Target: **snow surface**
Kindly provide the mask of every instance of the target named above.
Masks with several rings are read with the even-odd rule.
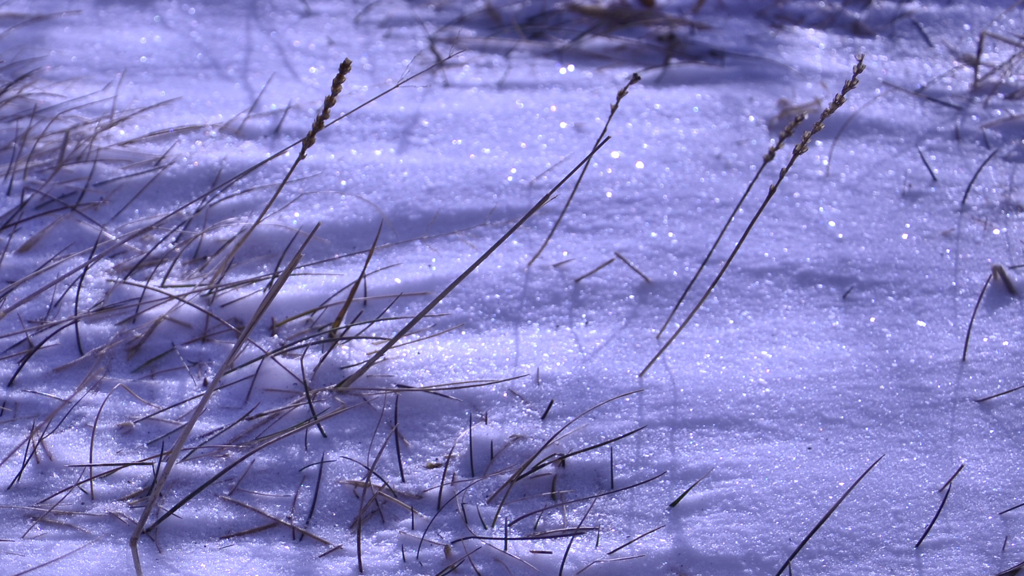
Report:
[[[319,222],[299,265],[257,325],[236,367],[294,341],[338,315],[380,226],[380,239],[345,322],[385,317],[332,349],[314,341],[225,376],[173,467],[149,522],[222,470],[228,471],[138,544],[145,574],[351,574],[409,574],[607,574],[774,575],[855,480],[882,457],[791,562],[793,574],[996,574],[1024,561],[1024,511],[1002,512],[1024,501],[1021,392],[978,401],[1021,385],[1022,302],[996,277],[979,306],[966,362],[960,360],[971,315],[992,268],[1024,262],[1018,167],[1024,155],[1018,108],[1021,9],[1014,2],[658,1],[656,7],[593,1],[234,1],[14,0],[0,7],[3,95],[4,169],[0,387],[0,573],[134,574],[129,540],[149,498],[159,453],[168,451],[274,279]],[[795,164],[710,297],[644,378],[637,377],[667,339],[655,337],[780,131],[799,108],[816,114],[844,84],[861,52],[867,66],[859,85]],[[569,196],[571,182],[435,308],[387,357],[347,390],[334,388],[499,238],[592,149],[618,92],[636,70],[644,79],[625,96],[560,226],[535,264],[529,266]],[[224,190],[191,221],[167,215],[305,136],[344,57],[354,62],[332,119],[451,54],[451,58],[323,131],[259,227],[251,227],[298,154],[298,147]],[[671,333],[707,288],[790,154],[790,142],[762,177],[671,326]],[[222,282],[260,278],[209,298],[210,269],[247,228],[253,230]],[[639,432],[541,468],[503,491],[517,468],[612,440],[640,428]],[[501,382],[439,393],[409,391],[467,381]],[[310,387],[327,438],[310,419],[302,379]],[[264,437],[293,427],[295,432],[243,459]],[[326,313],[280,323],[331,301]],[[176,246],[158,238],[185,229]],[[309,531],[305,538],[266,515]]]

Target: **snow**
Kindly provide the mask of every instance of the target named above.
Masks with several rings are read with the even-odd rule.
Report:
[[[135,574],[130,541],[140,519],[150,525],[178,503],[185,503],[137,544],[145,574],[620,574],[633,571],[657,575],[999,573],[1024,562],[1024,502],[1019,391],[988,398],[1020,386],[1022,285],[1012,266],[1022,262],[1019,105],[1020,7],[1008,0],[967,3],[720,0],[704,2],[548,1],[436,2],[13,0],[1,6],[3,183],[0,276],[0,552],[5,574]],[[558,228],[531,266],[573,188],[574,178],[351,386],[338,387],[588,155],[633,72],[643,77],[623,98]],[[799,157],[706,302],[643,377],[639,376],[716,276],[801,136],[852,73],[857,53],[867,56],[859,84]],[[783,127],[801,110],[811,115],[765,171],[664,335],[658,333]],[[344,58],[353,63],[331,118],[302,162],[294,145],[306,135]],[[307,239],[299,261],[220,380],[241,329],[255,318],[271,287]],[[807,542],[803,541],[847,489],[881,457]],[[254,225],[293,165],[296,170],[259,224]],[[219,266],[246,233],[230,269]],[[236,182],[229,179],[268,159],[268,163]],[[1014,288],[990,273],[1002,265]]]

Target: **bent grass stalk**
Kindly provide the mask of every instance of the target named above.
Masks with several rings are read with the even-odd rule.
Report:
[[[546,194],[536,203],[471,265],[443,290],[426,306],[355,372],[337,384],[336,388],[343,389],[351,387],[358,380],[383,357],[402,338],[407,334],[449,294],[485,261],[509,238],[538,211],[554,198],[555,194],[568,179],[577,171],[586,166],[600,149],[610,138],[606,137],[595,144],[586,158],[578,164]]]
[[[539,258],[551,240],[563,219],[586,173],[589,162],[583,165],[580,174],[552,228],[539,249],[531,259],[527,265],[529,267]],[[626,84],[617,94],[615,102],[611,106],[609,116],[595,142],[591,156],[604,142],[611,121],[617,111],[622,100],[628,93],[628,89],[637,83],[642,79],[638,74],[634,73]]]
[[[915,548],[919,548],[927,537],[937,521],[941,513],[945,506],[951,491],[952,483],[963,469],[966,464],[961,464],[954,474],[944,484],[938,491],[941,492],[946,491],[935,514],[929,523],[921,537],[915,545]]]
[[[313,122],[311,128],[301,142],[301,148],[295,160],[269,200],[265,205],[253,224],[245,228],[244,232],[233,245],[230,252],[225,256],[221,267],[212,280],[212,285],[217,285],[226,274],[233,260],[256,228],[261,224],[300,163],[304,160],[309,149],[315,144],[317,134],[324,129],[326,120],[329,118],[331,110],[336,103],[348,74],[352,68],[351,59],[345,58],[332,82],[330,94],[325,99],[321,110]]]
[[[657,338],[661,337],[692,288],[704,270],[750,193],[763,172],[774,159],[777,153],[782,147],[784,143],[794,132],[797,126],[806,119],[806,114],[799,114],[782,130],[776,143],[771,146],[763,158],[760,166],[738,202],[724,224],[717,237],[693,276],[674,306],[658,333]]]
[[[858,55],[851,78],[845,82],[842,89],[825,109],[811,130],[805,132],[800,142],[795,145],[788,163],[782,168],[776,181],[769,187],[769,191],[720,270],[703,295],[681,324],[640,373],[639,377],[643,377],[671,345],[693,318],[711,294],[740,250],[753,228],[798,158],[806,152],[812,137],[823,129],[825,121],[837,111],[846,101],[846,96],[859,84],[859,77],[867,67],[863,64],[864,56]]]
[[[971,337],[978,312],[985,295],[992,284],[995,281],[1002,285],[1011,296],[1016,297],[1020,294],[1009,274],[1003,266],[996,264],[991,267],[991,271],[982,287],[974,306],[965,336],[961,360],[962,362],[966,362]],[[990,397],[978,400],[978,402],[987,400],[1003,394],[1001,393]],[[1020,266],[1012,266],[1011,269],[1017,268]]]

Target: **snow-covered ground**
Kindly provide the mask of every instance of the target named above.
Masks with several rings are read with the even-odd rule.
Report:
[[[144,574],[769,574],[1009,574],[1024,558],[1024,489],[1024,391],[992,396],[1021,387],[1022,306],[1013,265],[1024,262],[1024,205],[1017,168],[1024,159],[1022,10],[1015,2],[686,0],[629,1],[282,0],[217,2],[13,0],[0,5],[0,166],[3,170],[0,224],[0,561],[3,574],[134,574],[132,535]],[[793,165],[709,296],[660,357],[651,362],[715,280],[801,137],[852,74],[858,53],[866,56],[858,85]],[[811,114],[763,172],[664,334],[659,333],[783,129],[801,110]],[[353,61],[330,118],[300,161],[300,149],[344,59]],[[474,270],[473,264],[582,161],[588,170],[575,176]],[[586,163],[620,94],[604,145]],[[433,300],[469,270],[469,275],[431,309]],[[635,71],[643,78],[620,95]]]

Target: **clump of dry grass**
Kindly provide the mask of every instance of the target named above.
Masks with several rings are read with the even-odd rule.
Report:
[[[424,472],[402,466],[402,445],[416,445],[399,420],[399,399],[418,394],[452,398],[464,389],[501,386],[507,379],[416,386],[372,386],[366,376],[394,347],[437,335],[418,327],[436,306],[556,193],[608,140],[600,137],[585,158],[454,281],[414,316],[398,316],[386,306],[371,315],[367,287],[379,271],[374,256],[387,247],[380,234],[360,239],[360,250],[325,259],[310,258],[319,226],[297,229],[269,258],[253,241],[280,214],[282,192],[321,133],[365,104],[329,120],[351,68],[346,59],[308,133],[264,161],[215,180],[192,198],[153,204],[149,195],[166,193],[174,143],[153,151],[173,133],[206,131],[236,134],[256,112],[257,105],[220,127],[185,126],[123,139],[114,129],[154,108],[119,110],[116,86],[72,100],[45,94],[29,60],[0,69],[0,154],[6,154],[0,272],[9,282],[0,289],[0,334],[5,382],[0,419],[23,435],[5,445],[0,464],[10,491],[34,492],[32,469],[51,462],[62,484],[27,510],[30,537],[59,519],[61,529],[108,535],[110,521],[132,526],[129,542],[137,572],[143,574],[152,542],[188,505],[227,506],[253,521],[253,527],[221,535],[232,540],[279,528],[324,547],[324,555],[355,546],[361,567],[367,532],[392,528],[407,517],[418,548],[431,547],[432,527],[462,525],[463,534],[438,543],[445,553],[442,573],[495,552],[499,563],[529,563],[520,556],[566,542],[561,564],[564,569],[578,539],[598,533],[596,504],[613,494],[647,484],[659,476],[614,487],[613,445],[641,430],[590,440],[579,428],[596,407],[573,418],[528,450],[514,433],[492,437],[487,457],[476,462],[472,419],[467,434],[455,438],[433,486],[423,487]],[[601,456],[608,450],[609,489],[588,492],[557,487],[567,465]],[[249,488],[252,470],[268,464],[295,485],[288,516],[266,505],[267,496]],[[340,501],[339,487],[355,493],[350,532],[327,529],[316,521],[324,500]],[[332,280],[315,306],[280,303],[299,276]],[[126,502],[133,512],[102,520],[70,503],[78,494],[100,502]],[[369,357],[342,368],[350,374],[339,381],[325,373],[352,355],[349,348],[364,341],[380,346]],[[56,438],[87,443],[88,460],[71,462],[51,449]],[[592,564],[626,560],[619,552],[647,536],[649,531],[589,557]],[[376,423],[350,435],[349,421]],[[291,151],[298,151],[287,169],[275,166]],[[268,188],[264,181],[277,170],[277,185]],[[322,438],[316,455],[309,436]],[[424,500],[424,490],[437,493],[437,500]],[[54,358],[72,359],[54,368]],[[362,444],[364,457],[351,447]]]

